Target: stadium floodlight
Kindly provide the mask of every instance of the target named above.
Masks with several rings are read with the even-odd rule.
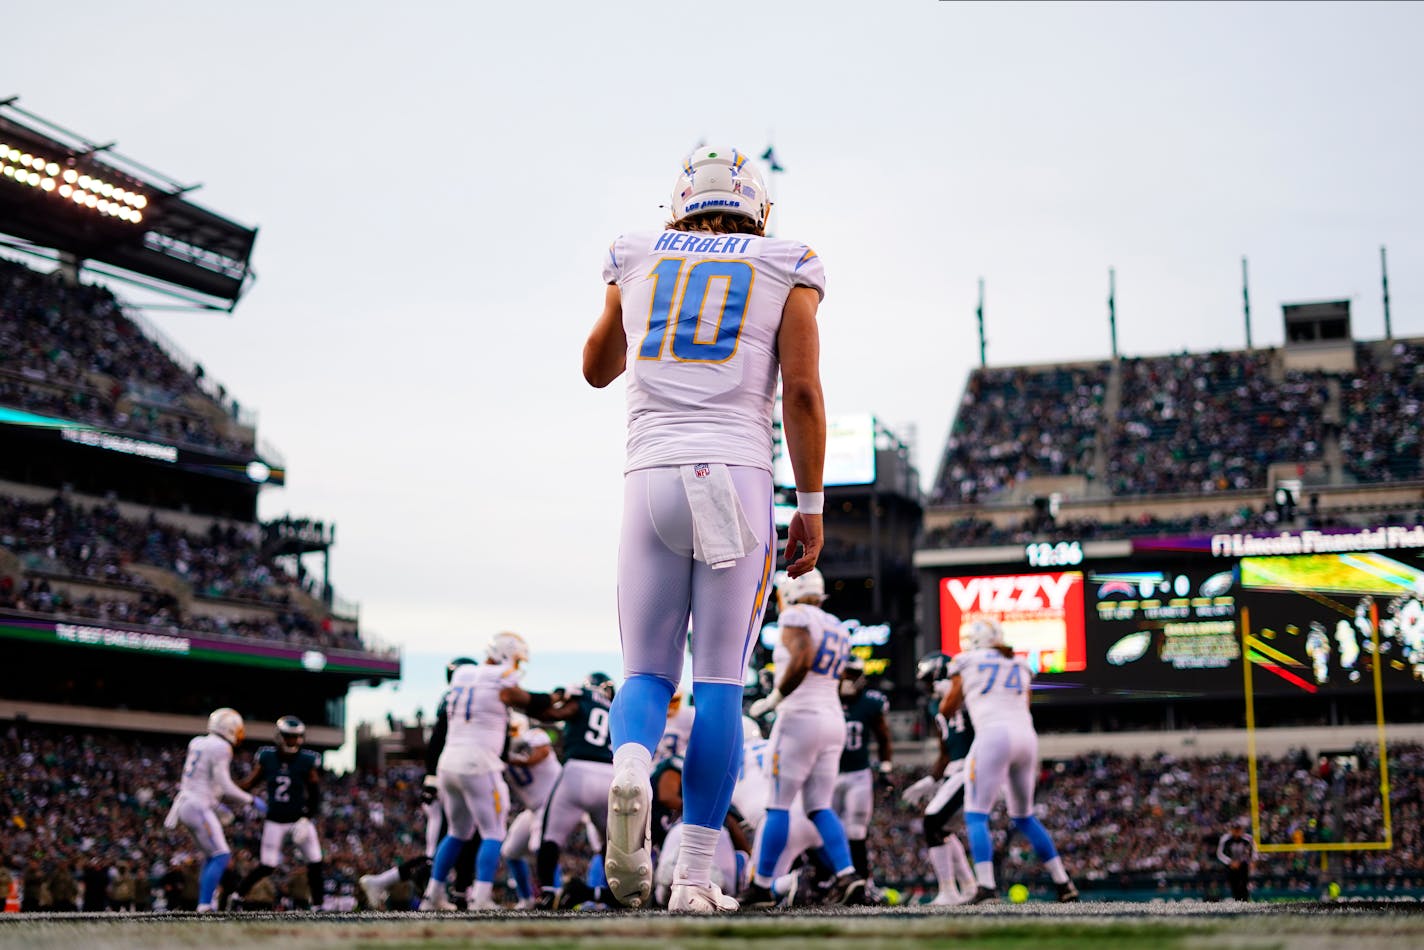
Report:
[[[147,206],[148,198],[136,189],[122,187],[95,175],[81,174],[74,168],[65,168],[48,156],[12,148],[7,143],[0,146],[0,162],[9,161],[16,165],[4,164],[2,174],[18,183],[37,188],[46,193],[57,193],[59,198],[72,200],[79,207],[93,209],[108,217],[115,218],[134,225],[143,219],[140,215],[119,212],[127,205],[142,209]],[[64,181],[63,187],[57,187],[59,177]]]

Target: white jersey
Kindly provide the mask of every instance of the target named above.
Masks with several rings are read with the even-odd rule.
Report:
[[[442,704],[447,720],[447,733],[437,768],[466,772],[487,772],[503,770],[502,755],[508,731],[508,709],[498,696],[503,688],[517,685],[519,677],[516,668],[508,665],[467,664],[456,667]]]
[[[1032,732],[1033,726],[1027,698],[1034,673],[1025,660],[1017,657],[1006,658],[997,649],[988,648],[963,652],[949,663],[948,676],[960,676],[965,706],[976,731],[997,723],[1023,726]]]
[[[562,767],[556,755],[551,752],[534,765],[525,765],[509,762],[506,766],[507,781],[512,792],[529,811],[537,811],[545,806],[554,785],[562,772]],[[541,728],[531,728],[510,743],[512,755],[521,743],[531,752],[540,748],[549,748],[552,744],[547,732]]]
[[[667,718],[664,732],[654,757],[655,761],[685,755],[695,716],[695,710],[692,706],[683,704],[675,714]]]
[[[844,713],[839,694],[840,677],[848,656],[849,642],[839,619],[814,605],[799,603],[787,606],[778,617],[779,627],[802,627],[809,631],[813,656],[810,668],[801,682],[778,706],[779,712],[808,710],[843,721]],[[791,656],[783,643],[779,642],[772,655],[779,679]]]
[[[189,744],[180,782],[179,793],[208,807],[216,806],[224,798],[247,804],[253,797],[238,787],[231,776],[231,764],[233,756],[233,747],[227,740],[215,734],[206,734],[192,739]]]
[[[670,231],[622,235],[610,246],[603,270],[604,281],[620,287],[627,352],[628,449],[625,473],[645,468],[708,462],[772,469],[772,410],[779,369],[777,342],[785,302],[794,286],[808,286],[824,297],[824,274],[819,257],[808,247],[788,239]]]
[[[759,826],[765,814],[770,784],[769,773],[771,752],[769,739],[756,739],[743,745],[744,754],[741,773],[734,788],[732,803],[747,824],[753,827]]]

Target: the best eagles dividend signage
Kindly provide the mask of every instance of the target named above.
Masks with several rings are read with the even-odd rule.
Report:
[[[401,671],[399,658],[367,655],[349,651],[327,651],[283,646],[258,640],[210,638],[180,632],[168,633],[149,630],[117,628],[93,624],[59,622],[0,614],[0,638],[59,644],[83,648],[100,649],[274,668],[372,676],[398,676]]]

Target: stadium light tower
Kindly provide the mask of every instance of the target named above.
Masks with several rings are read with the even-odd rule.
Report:
[[[1390,310],[1390,303],[1387,272],[1386,247],[1381,245],[1380,252],[1384,324],[1386,340],[1392,340],[1392,330]]]
[[[1115,268],[1109,268],[1109,275],[1108,315],[1110,331],[1111,353],[1112,358],[1115,362],[1119,357],[1115,308]]]
[[[1250,309],[1248,278],[1248,269],[1247,258],[1242,256],[1242,281],[1243,311],[1245,327],[1245,336],[1246,350],[1253,349]]]
[[[976,311],[978,330],[981,368],[987,368],[986,355],[986,343],[984,323],[984,279],[980,277],[978,283],[979,294],[978,305]]]

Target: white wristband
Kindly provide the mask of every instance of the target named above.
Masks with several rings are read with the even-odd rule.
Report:
[[[796,494],[797,506],[797,511],[802,514],[819,515],[823,513],[825,496],[823,491],[813,492],[803,492],[798,490]]]

